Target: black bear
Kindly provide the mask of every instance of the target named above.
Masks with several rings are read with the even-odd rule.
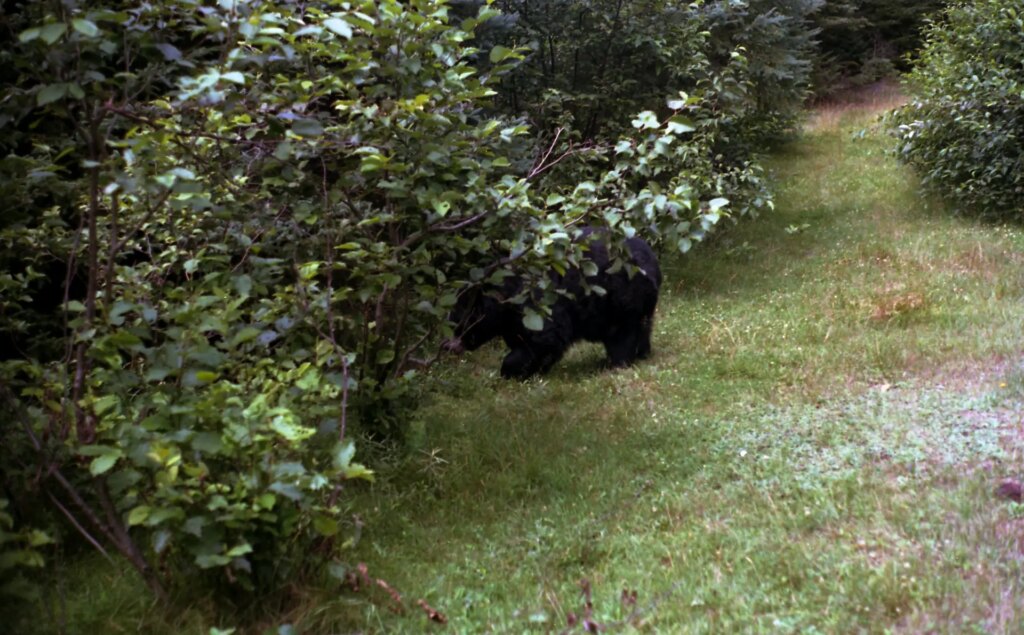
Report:
[[[502,362],[501,373],[502,377],[522,379],[548,371],[574,342],[581,340],[604,343],[610,365],[618,368],[649,356],[651,331],[662,278],[656,255],[643,239],[632,238],[625,241],[633,268],[612,266],[607,246],[596,231],[587,229],[581,235],[589,241],[588,256],[599,268],[595,275],[585,276],[579,268],[571,268],[563,275],[551,271],[550,276],[556,289],[562,292],[551,307],[551,314],[538,332],[523,325],[524,305],[505,301],[522,292],[523,281],[513,276],[506,278],[502,285],[469,290],[461,295],[449,319],[455,324],[455,338],[445,345],[451,351],[474,350],[496,337],[502,337],[510,350]],[[602,287],[606,293],[585,292],[583,280],[589,285]]]

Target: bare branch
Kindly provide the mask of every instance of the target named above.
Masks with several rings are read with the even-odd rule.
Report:
[[[114,560],[99,542],[79,523],[71,512],[65,508],[55,496],[51,492],[47,491],[47,495],[51,501],[58,509],[88,542],[98,551],[103,555],[108,562],[114,565]]]

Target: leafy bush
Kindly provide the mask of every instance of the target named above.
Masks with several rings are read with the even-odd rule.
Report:
[[[588,179],[539,181],[561,157],[492,105],[496,84],[524,52],[498,44],[484,53],[469,44],[497,14],[486,3],[460,22],[436,0],[366,0],[340,5],[267,2],[202,5],[183,0],[124,7],[99,3],[25,3],[8,16],[0,72],[10,89],[0,108],[0,172],[2,257],[0,332],[13,343],[0,364],[4,416],[0,425],[0,472],[15,494],[28,498],[36,486],[92,544],[112,546],[134,566],[156,594],[199,573],[208,584],[265,593],[343,554],[349,513],[344,488],[373,474],[354,460],[354,430],[395,438],[401,430],[402,411],[394,407],[435,354],[458,290],[514,267],[546,287],[550,268],[584,263],[586,255],[573,239],[583,224],[608,226],[620,237],[641,233],[685,252],[723,218],[770,205],[757,166],[742,158],[725,161],[714,149],[722,142],[724,90],[741,84],[742,54],[690,92],[664,94],[603,145],[597,156],[608,167]]]
[[[7,601],[13,598],[25,599],[33,596],[36,590],[23,575],[26,569],[37,569],[44,566],[44,558],[39,548],[51,543],[53,538],[38,529],[28,529],[16,527],[13,516],[8,511],[9,499],[0,497],[0,599]]]
[[[1021,218],[1024,207],[1024,47],[1020,46],[1024,35],[1024,15],[1018,2],[1007,0],[986,0],[954,4],[928,29],[927,44],[908,79],[916,97],[892,117],[899,143],[899,157],[919,170],[928,186],[953,199],[964,212],[992,218]]]
[[[618,193],[608,200],[609,218],[616,219],[622,191],[642,192],[652,178],[661,193],[670,176],[685,180],[690,195],[698,200],[728,199],[730,214],[736,219],[767,206],[769,201],[755,154],[772,133],[758,125],[771,118],[761,107],[786,109],[791,116],[802,97],[802,88],[795,91],[797,99],[769,106],[762,96],[772,92],[756,70],[764,67],[747,56],[743,45],[741,8],[734,8],[735,25],[720,19],[719,3],[706,7],[650,0],[636,1],[563,2],[548,0],[498,0],[509,18],[487,35],[490,40],[527,51],[526,60],[501,80],[498,105],[511,116],[524,116],[539,137],[538,157],[551,156],[554,160],[533,165],[535,187],[563,194],[583,182],[607,182],[609,176],[619,180]],[[632,183],[617,166],[622,142],[638,147],[636,112],[645,111],[645,121],[685,120],[686,137],[672,163],[649,173],[640,172]],[[659,238],[663,218],[652,212],[633,227],[650,230],[648,237]],[[666,106],[666,95],[670,104],[686,102],[685,113]],[[679,243],[671,230],[670,244],[690,244],[690,239]],[[640,125],[642,136],[651,130]]]
[[[577,134],[577,140],[613,139],[628,128],[630,119],[640,110],[661,106],[665,97],[679,90],[694,90],[698,81],[709,76],[705,22],[693,9],[658,0],[622,1],[498,0],[503,12],[515,19],[498,38],[503,43],[528,49],[527,59],[501,82],[500,103],[509,114],[525,114],[537,129],[551,134],[558,126]]]
[[[901,2],[886,0],[828,0],[814,15],[812,20],[817,30],[818,52],[815,62],[813,89],[816,97],[826,97],[848,88],[895,76],[896,72],[909,70],[908,58],[920,48],[927,19],[947,4],[947,0],[908,0]]]
[[[732,100],[730,136],[733,143],[744,142],[743,151],[756,151],[793,128],[802,110],[802,106],[807,97],[815,55],[815,34],[812,19],[824,3],[820,0],[747,0],[709,3],[704,11],[709,24],[713,67],[726,68],[733,64],[735,51],[744,51],[746,62],[738,76],[741,93],[728,92]],[[734,148],[733,153],[742,151]]]

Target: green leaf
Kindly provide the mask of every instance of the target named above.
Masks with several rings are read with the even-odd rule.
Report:
[[[302,426],[295,423],[292,416],[278,415],[272,419],[270,426],[272,430],[284,438],[290,441],[300,441],[308,438],[314,435],[316,431],[314,429]]]
[[[435,212],[441,217],[445,217],[450,210],[451,206],[447,201],[437,200],[432,202],[432,206]]]
[[[128,526],[135,526],[144,523],[149,516],[151,509],[151,507],[144,505],[133,508],[129,514],[128,519]]]
[[[93,411],[97,416],[101,416],[109,411],[117,405],[120,401],[119,397],[116,395],[106,395],[95,400],[93,404]]]
[[[356,450],[354,442],[349,438],[344,441],[340,442],[335,445],[332,453],[333,464],[336,469],[345,470],[350,465],[351,461],[355,454]]]
[[[229,82],[241,85],[245,85],[245,79],[244,75],[240,72],[236,71],[230,71],[232,72],[225,73],[221,75],[221,79]]]
[[[637,115],[636,119],[631,122],[633,127],[639,129],[650,129],[657,128],[661,125],[656,116],[652,111],[643,111]]]
[[[323,24],[328,29],[334,33],[346,39],[351,39],[353,32],[351,25],[341,18],[332,17],[325,20]]]
[[[709,203],[709,207],[712,212],[716,212],[730,203],[729,199],[721,197],[710,200]]]
[[[184,515],[184,511],[178,507],[164,507],[151,511],[145,523],[149,527],[157,526],[167,520],[174,519],[181,519]]]
[[[293,144],[289,141],[285,140],[278,144],[274,151],[273,156],[282,161],[286,161],[291,157],[293,150]]]
[[[345,565],[338,562],[330,562],[328,565],[328,574],[332,577],[339,581],[346,582],[349,569]]]
[[[261,508],[267,510],[271,510],[274,508],[277,499],[275,495],[271,493],[264,493],[257,498],[255,502]]]
[[[358,463],[351,463],[344,471],[344,475],[346,479],[363,479],[371,482],[375,480],[375,475],[373,471]]]
[[[340,528],[337,520],[326,516],[321,515],[314,518],[313,522],[313,526],[316,532],[321,535],[327,537],[331,537],[337,534],[340,530]]]
[[[296,120],[292,125],[292,131],[297,135],[305,137],[314,137],[322,135],[324,131],[322,124],[318,120],[310,118]]]
[[[192,516],[183,525],[183,531],[196,537],[201,538],[203,533],[203,529],[208,523],[208,519],[203,516]]]
[[[231,558],[222,555],[212,554],[204,554],[196,557],[195,562],[200,568],[207,569],[226,565],[231,562]],[[216,629],[216,632],[229,634],[235,632],[234,628],[223,631]],[[214,632],[213,628],[210,633]]]
[[[541,331],[544,327],[544,321],[542,316],[532,309],[526,307],[522,321],[523,325],[528,329],[534,331]]]
[[[170,543],[172,536],[172,532],[166,529],[162,529],[154,533],[153,538],[153,548],[155,553],[159,554],[166,550],[167,547]]]
[[[227,552],[226,556],[230,558],[234,558],[254,552],[251,545],[247,543],[241,543],[233,548]]]
[[[176,61],[182,59],[182,52],[176,47],[167,43],[159,43],[154,45],[163,55],[167,61]]]
[[[221,451],[223,444],[220,435],[212,432],[200,432],[195,435],[191,442],[192,448],[204,454],[215,454]]]
[[[248,297],[250,296],[253,284],[251,277],[245,274],[234,277],[234,286],[239,295],[243,297]]]
[[[500,45],[496,45],[491,50],[489,54],[489,59],[491,63],[496,64],[501,62],[511,57],[515,57],[519,54],[514,50]]]
[[[27,43],[40,37],[41,31],[41,27],[33,27],[26,30],[19,34],[19,41],[23,43]]]
[[[41,39],[50,45],[54,44],[59,38],[63,36],[67,29],[67,25],[62,22],[58,23],[51,23],[41,27],[39,35]]]
[[[679,115],[675,115],[668,120],[667,128],[670,133],[677,134],[691,132],[697,129],[690,119]]]
[[[124,315],[135,309],[135,305],[131,303],[119,300],[114,303],[109,312],[107,318],[108,323],[115,326],[121,326],[125,323]]]
[[[111,448],[111,452],[95,458],[90,464],[89,471],[94,476],[98,476],[110,470],[122,455],[120,450]]]
[[[33,530],[29,533],[28,540],[28,544],[32,547],[37,547],[55,543],[53,538],[44,532],[39,530]]]
[[[260,334],[261,330],[254,327],[245,327],[238,332],[232,339],[230,343],[231,348],[237,347],[239,345],[255,338]]]
[[[122,450],[115,448],[107,448],[107,452],[102,455],[95,458],[90,464],[90,473],[94,476],[98,476],[110,470],[123,455]]]
[[[36,102],[38,106],[43,106],[63,98],[66,94],[68,88],[67,84],[59,83],[61,84],[50,84],[43,87],[36,95]]]
[[[90,38],[96,37],[99,33],[99,30],[95,23],[89,20],[80,18],[72,20],[72,25],[74,29],[83,35]]]

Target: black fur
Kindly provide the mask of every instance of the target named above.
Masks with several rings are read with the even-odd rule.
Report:
[[[586,278],[587,284],[602,287],[607,293],[586,292],[582,283],[584,277],[581,269],[572,269],[562,275],[552,272],[551,277],[558,289],[566,291],[570,297],[560,296],[551,307],[552,313],[540,331],[529,330],[523,325],[524,305],[504,301],[522,292],[522,280],[510,276],[501,286],[463,293],[450,317],[454,323],[456,339],[448,345],[451,350],[474,350],[495,337],[502,337],[510,350],[501,365],[501,376],[522,379],[548,371],[574,342],[581,340],[603,343],[612,367],[627,366],[650,355],[653,320],[662,278],[656,255],[645,241],[635,237],[626,241],[634,271],[625,266],[612,273],[608,249],[595,232],[585,232],[590,237],[589,256],[598,267],[598,274]]]

